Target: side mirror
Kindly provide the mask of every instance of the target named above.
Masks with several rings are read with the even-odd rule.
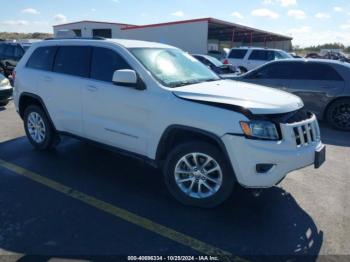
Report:
[[[137,73],[133,70],[128,69],[124,69],[122,70],[117,70],[114,72],[112,82],[116,85],[130,87],[134,88],[138,90],[142,90],[146,89],[145,85],[138,77]]]

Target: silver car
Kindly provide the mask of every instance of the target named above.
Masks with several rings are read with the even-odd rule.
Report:
[[[346,131],[350,131],[350,63],[329,60],[303,59],[289,59],[271,62],[236,78],[236,80],[259,84],[275,88],[296,94],[303,99],[306,109],[315,113],[319,119],[324,119],[332,126],[337,129]]]

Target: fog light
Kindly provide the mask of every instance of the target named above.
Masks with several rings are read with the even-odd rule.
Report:
[[[274,164],[258,164],[257,163],[256,168],[257,173],[263,174],[269,172],[274,166]]]

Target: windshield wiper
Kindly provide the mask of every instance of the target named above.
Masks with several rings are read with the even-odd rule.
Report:
[[[178,87],[189,85],[193,84],[200,83],[199,81],[180,81],[178,82],[174,82],[170,84],[173,88]]]

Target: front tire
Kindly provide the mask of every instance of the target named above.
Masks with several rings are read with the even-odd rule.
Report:
[[[30,142],[36,149],[41,150],[46,150],[52,148],[55,144],[56,139],[57,141],[57,135],[53,127],[45,113],[42,108],[36,105],[30,105],[25,109],[24,116],[24,125],[26,134]]]
[[[326,113],[326,117],[327,121],[333,128],[344,131],[350,131],[350,98],[344,98],[336,101],[331,104],[328,109]]]
[[[164,169],[165,182],[170,193],[180,202],[186,205],[208,208],[211,208],[221,204],[230,196],[233,190],[235,182],[234,175],[230,166],[222,152],[214,146],[208,143],[200,142],[193,142],[179,145],[170,153],[165,162]]]
[[[0,107],[4,107],[10,102],[7,101],[5,102],[0,102]]]

